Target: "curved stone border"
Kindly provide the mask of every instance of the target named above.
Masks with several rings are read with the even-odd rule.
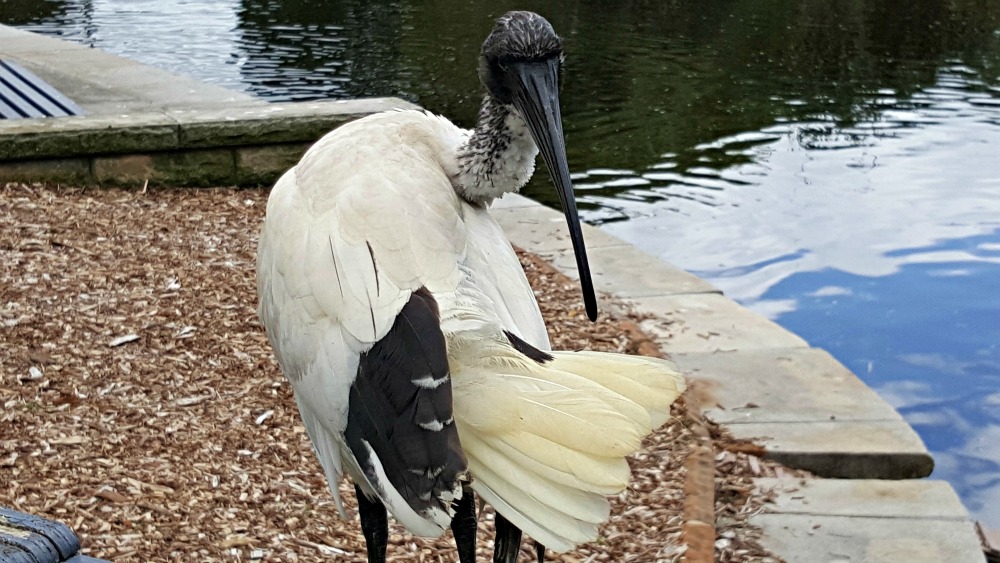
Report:
[[[134,184],[148,181],[155,184],[197,186],[228,185],[261,185],[273,183],[279,175],[297,162],[306,148],[331,129],[358,117],[385,110],[417,107],[402,100],[390,98],[360,100],[239,106],[211,109],[169,110],[151,113],[14,120],[0,120],[0,181],[45,181],[61,183]]]

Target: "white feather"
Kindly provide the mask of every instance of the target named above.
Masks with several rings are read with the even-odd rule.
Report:
[[[472,487],[509,520],[549,548],[560,551],[597,538],[598,524],[604,522],[610,509],[606,495],[618,493],[627,486],[629,472],[625,457],[640,449],[641,439],[651,431],[650,419],[659,416],[644,405],[668,405],[683,391],[684,382],[668,362],[609,354],[595,355],[554,352],[555,360],[541,366],[501,344],[498,336],[475,338],[454,338],[450,345],[456,421],[474,479]],[[609,371],[629,383],[606,381],[604,373]],[[643,405],[617,391],[642,399]]]
[[[484,442],[486,446],[495,450],[495,455],[509,458],[527,472],[535,473],[546,478],[586,491],[607,495],[617,494],[627,485],[630,474],[629,466],[623,457],[611,457],[593,456],[555,443],[527,432],[522,432],[508,436],[476,435],[475,439]],[[460,435],[465,436],[476,433],[470,430],[463,430],[460,424]]]
[[[578,352],[553,352],[554,360],[549,366],[553,369],[569,371],[575,373],[615,392],[633,401],[649,412],[652,428],[659,428],[668,420],[671,403],[684,391],[684,380],[673,363],[664,359],[586,351]]]

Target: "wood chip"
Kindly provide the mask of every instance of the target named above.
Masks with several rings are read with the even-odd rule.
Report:
[[[84,444],[90,441],[88,437],[82,436],[76,435],[78,436],[70,436],[53,438],[48,440],[49,443],[55,445],[73,445]]]
[[[252,545],[256,543],[254,539],[249,537],[243,536],[232,536],[227,538],[222,542],[221,547],[223,548],[227,548]]]
[[[103,490],[95,493],[94,496],[114,503],[124,503],[128,501],[128,497],[125,496],[112,490]]]
[[[33,349],[28,351],[28,358],[31,362],[43,365],[53,363],[51,355],[43,350]]]
[[[80,536],[87,555],[108,560],[171,563],[182,561],[366,562],[364,540],[357,522],[353,486],[346,481],[338,485],[350,518],[341,520],[299,417],[291,391],[280,374],[256,314],[255,253],[268,190],[200,189],[87,189],[13,184],[0,187],[0,339],[4,344],[0,366],[0,458],[0,505],[67,522]],[[613,499],[612,518],[602,529],[600,540],[548,560],[566,563],[680,561],[687,547],[682,544],[684,459],[695,440],[693,419],[682,398],[668,424],[653,434],[630,463],[634,476],[629,489]],[[535,257],[522,254],[523,266],[537,294],[554,347],[658,355],[655,343],[638,328],[641,321],[604,299],[600,321],[591,324],[583,310],[578,285]],[[728,454],[714,465],[714,507],[717,531],[716,561],[775,561],[756,543],[756,531],[744,523],[768,498],[752,491],[753,476],[802,475],[760,458],[752,466],[748,456],[764,454],[707,425],[712,451]],[[390,560],[435,562],[455,560],[451,535],[432,540],[413,538],[393,523],[389,552]],[[480,516],[479,559],[490,560],[493,513],[488,507]],[[11,384],[30,374],[33,366],[45,377],[23,385]],[[529,541],[525,543],[521,561],[531,561]]]
[[[194,406],[202,403],[212,398],[212,395],[208,394],[208,395],[197,396],[191,397],[187,397],[179,399],[174,402],[175,406],[184,407]]]
[[[22,382],[27,381],[35,381],[39,380],[43,378],[43,372],[38,368],[34,366],[29,366],[27,373],[22,375],[18,377],[18,380]]]
[[[125,344],[139,340],[139,335],[134,333],[126,335],[114,339],[109,342],[109,347],[116,347],[121,346]]]

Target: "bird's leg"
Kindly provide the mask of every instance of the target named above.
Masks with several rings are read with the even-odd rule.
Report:
[[[493,563],[516,563],[520,548],[522,531],[497,512],[495,520],[495,545]]]
[[[468,487],[464,487],[461,499],[455,503],[455,512],[451,524],[460,563],[475,563],[476,556],[477,528],[477,517],[474,492]]]
[[[534,544],[536,553],[537,561],[539,563],[543,563],[545,558],[545,553],[546,549],[544,545],[537,541],[535,541]]]
[[[386,508],[379,500],[369,500],[359,486],[355,485],[361,525],[366,542],[368,555],[368,563],[385,563],[388,538],[388,521]]]

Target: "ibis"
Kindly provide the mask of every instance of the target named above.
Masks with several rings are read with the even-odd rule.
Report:
[[[683,379],[667,361],[605,353],[552,351],[535,297],[509,241],[489,211],[494,199],[522,188],[532,175],[539,151],[550,173],[567,220],[589,317],[596,318],[597,306],[567,164],[559,104],[559,80],[564,58],[563,42],[543,16],[516,10],[500,17],[481,48],[479,74],[486,91],[475,129],[466,131],[442,117],[416,110],[381,112],[341,126],[318,141],[271,189],[256,262],[259,314],[281,370],[290,383],[303,422],[341,515],[346,515],[337,487],[345,473],[353,480],[370,563],[386,560],[389,515],[413,534],[433,538],[452,528],[461,563],[475,561],[477,512],[473,492],[498,512],[495,561],[514,562],[524,531],[542,546],[562,552],[596,538],[611,509],[607,497],[625,489],[629,478],[628,455],[640,449],[641,439],[666,421],[670,405],[683,389]]]

